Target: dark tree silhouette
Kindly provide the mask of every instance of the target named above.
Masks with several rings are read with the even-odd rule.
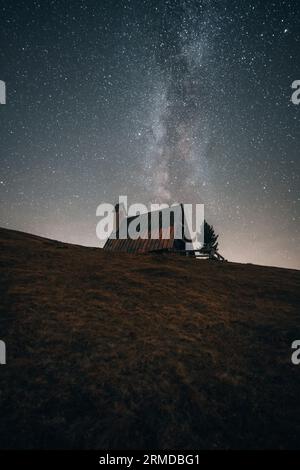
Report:
[[[212,225],[208,224],[205,219],[204,224],[204,245],[202,250],[204,251],[214,249],[214,251],[217,251],[218,247],[218,239],[219,235],[216,234],[214,229]]]

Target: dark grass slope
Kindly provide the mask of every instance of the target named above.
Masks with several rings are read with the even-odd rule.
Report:
[[[291,364],[291,342],[300,338],[299,303],[300,272],[275,268],[194,260],[189,258],[118,254],[96,249],[74,246],[2,229],[0,235],[1,296],[0,337],[7,345],[7,365],[0,366],[0,448],[7,448],[223,448],[300,448],[300,368]]]

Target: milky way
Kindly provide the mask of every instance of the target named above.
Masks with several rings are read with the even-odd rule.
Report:
[[[206,74],[207,66],[207,60],[213,52],[214,28],[214,22],[211,18],[211,11],[202,9],[198,12],[184,2],[181,14],[180,21],[174,21],[172,9],[164,12],[166,23],[162,31],[155,55],[158,64],[159,76],[161,81],[158,91],[156,114],[149,140],[149,148],[146,152],[147,157],[146,166],[153,198],[161,202],[174,202],[178,200],[182,202],[196,202],[196,197],[200,203],[198,184],[204,184],[210,181],[207,168],[206,153],[209,137],[208,102],[214,83],[210,82]],[[174,30],[171,35],[172,25]]]

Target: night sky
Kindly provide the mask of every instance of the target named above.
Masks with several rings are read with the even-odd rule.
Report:
[[[206,218],[220,235],[220,253],[230,260],[288,267],[300,267],[299,234],[299,150],[300,138],[299,119],[300,107],[291,102],[292,82],[300,78],[300,1],[237,0],[207,1],[170,0],[16,1],[0,0],[0,77],[7,85],[7,104],[0,106],[1,133],[0,146],[1,169],[0,180],[0,225],[72,243],[100,246],[96,234],[96,208],[102,202],[116,203],[119,195],[128,195],[129,203],[174,202],[196,202],[205,204]]]

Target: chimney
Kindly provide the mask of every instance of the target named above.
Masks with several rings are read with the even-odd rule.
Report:
[[[119,204],[118,202],[115,206],[115,226],[116,238],[119,239],[119,232],[121,225],[123,221],[126,217],[126,212],[123,203]]]
[[[119,236],[119,231],[120,223],[119,218],[120,206],[118,202],[115,206],[115,227],[116,237],[118,240]]]

